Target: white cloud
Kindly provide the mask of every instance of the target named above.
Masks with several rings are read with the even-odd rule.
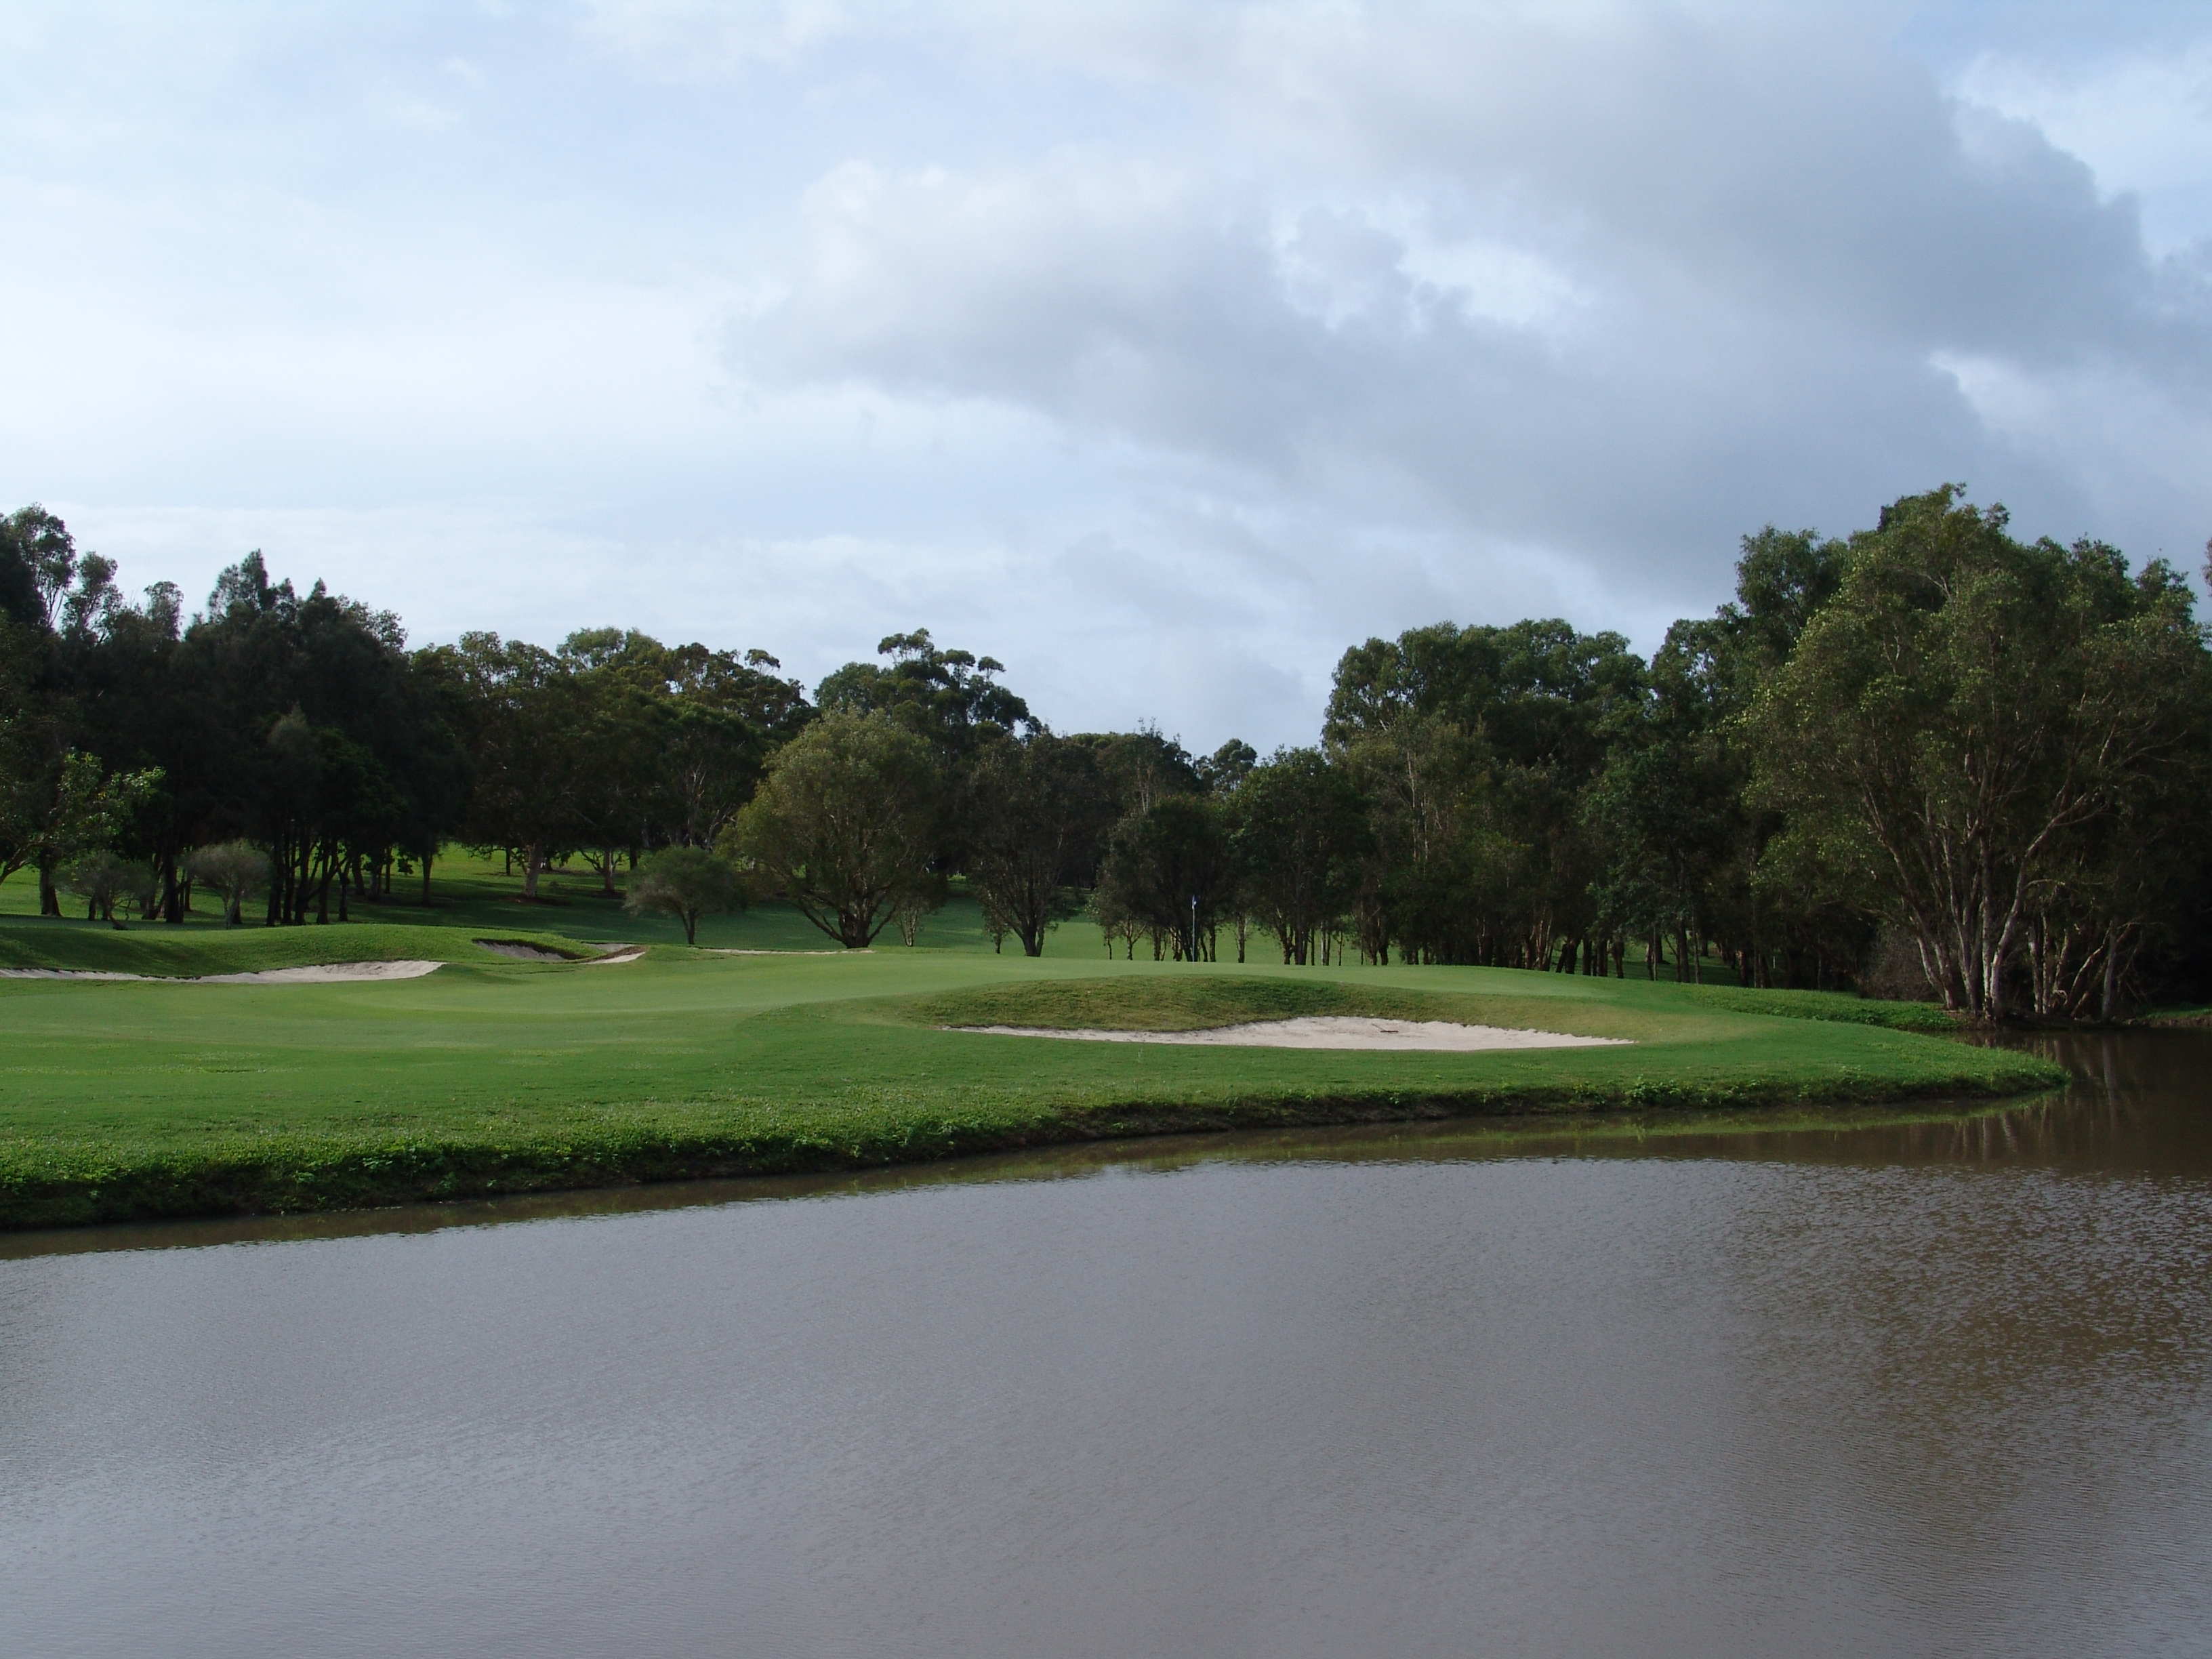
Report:
[[[831,0],[584,0],[580,32],[586,41],[626,59],[636,70],[673,82],[726,79],[760,67],[787,67],[807,52],[848,36],[860,25],[854,9]]]
[[[2129,50],[2055,64],[1992,51],[1975,56],[1956,79],[1957,90],[1966,100],[2032,124],[2053,143],[2087,162],[2107,192],[2133,191],[2144,198],[2153,246],[2161,252],[2212,234],[2212,39],[2202,39],[2176,50]]]

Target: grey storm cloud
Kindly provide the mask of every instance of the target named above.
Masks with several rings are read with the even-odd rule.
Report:
[[[2142,383],[2202,422],[2212,320],[2201,248],[2160,260],[2146,252],[2136,207],[2027,125],[1948,97],[1927,70],[1832,19],[1610,12],[1551,27],[1516,15],[1377,12],[1143,66],[1204,109],[1221,139],[1207,159],[1073,147],[983,171],[843,166],[812,186],[787,296],[734,331],[732,362],[776,382],[866,382],[907,396],[1000,400],[1222,467],[1220,489],[1328,493],[1352,472],[1488,536],[1541,542],[1604,566],[1662,555],[1711,568],[1750,513],[1855,514],[1963,468],[1979,483],[2023,484],[2045,510],[2086,514],[2100,507],[2063,477],[2027,478],[1974,407],[1958,365]],[[1453,281],[1453,254],[1473,249],[1474,275]]]
[[[2194,564],[2212,515],[2212,30],[2197,9],[1888,0],[1881,4],[1016,3],[1016,0],[585,0],[567,8],[264,8],[95,3],[0,10],[0,208],[29,258],[0,265],[0,505],[42,498],[137,581],[204,585],[244,550],[401,612],[419,639],[481,626],[542,640],[608,621],[774,652],[809,679],[914,625],[997,657],[1056,726],[1092,728],[1152,715],[1199,743],[1310,738],[1338,653],[1366,634],[1546,614],[1655,643],[1668,621],[1723,599],[1739,536],[1767,522],[1848,531],[1898,495],[1959,479],[2033,533],[2090,534]]]

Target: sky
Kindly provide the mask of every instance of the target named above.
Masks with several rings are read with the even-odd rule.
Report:
[[[1741,536],[1769,523],[1848,533],[1897,496],[1958,481],[2030,536],[2096,537],[2197,570],[2212,529],[2212,8],[2120,4],[1085,4],[598,0],[527,4],[0,4],[0,507],[43,501],[137,586],[168,579],[194,599],[249,548],[278,573],[398,611],[417,644],[482,628],[548,644],[586,625],[770,652],[808,683],[910,628],[1006,662],[1007,681],[1060,731],[1158,724],[1194,747],[1311,742],[1340,652],[1414,626],[1557,616],[1654,647],[1670,621],[1725,600]]]

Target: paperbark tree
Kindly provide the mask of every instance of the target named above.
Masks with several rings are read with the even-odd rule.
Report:
[[[1975,509],[1948,486],[1887,508],[1878,529],[1855,538],[1838,592],[1813,621],[1748,717],[1756,759],[1753,803],[1777,805],[1865,867],[1897,908],[1948,1006],[1980,1019],[2003,1018],[2010,1001],[2007,976],[2039,903],[2051,898],[2087,834],[2201,752],[2206,738],[2207,654],[2179,575],[2158,561],[2131,580],[2122,557],[2100,543],[2022,544],[2008,536],[2002,508]]]

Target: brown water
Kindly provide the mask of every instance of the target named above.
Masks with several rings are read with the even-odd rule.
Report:
[[[15,1238],[0,1263],[0,1654],[68,1655],[1653,1656],[2212,1653],[2212,1033],[2091,1040],[2066,1053],[2088,1079],[2063,1101],[1931,1122],[1572,1140],[1403,1130],[1143,1146],[841,1182],[714,1188],[298,1223]]]

